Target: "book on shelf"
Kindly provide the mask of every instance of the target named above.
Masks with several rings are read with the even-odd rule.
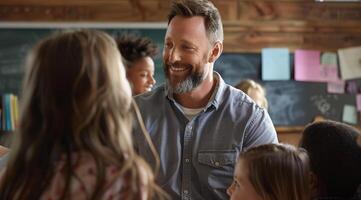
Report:
[[[0,122],[1,126],[0,125],[2,131],[14,131],[17,126],[18,122],[19,115],[18,102],[18,97],[12,94],[5,94],[1,96],[1,115],[0,119],[1,118]]]

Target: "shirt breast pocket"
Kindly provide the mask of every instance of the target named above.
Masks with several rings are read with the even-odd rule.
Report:
[[[225,150],[219,151],[198,151],[198,162],[201,168],[199,171],[199,174],[202,180],[207,182],[209,187],[216,189],[226,189],[231,183],[233,179],[233,176],[237,153],[235,150]]]

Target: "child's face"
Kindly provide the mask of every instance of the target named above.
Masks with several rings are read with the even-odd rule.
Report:
[[[250,181],[248,177],[249,177],[249,172],[248,167],[245,161],[241,159],[240,159],[236,167],[234,176],[234,180],[232,184],[227,190],[227,194],[230,196],[230,200],[262,200],[261,196],[258,195]]]
[[[153,76],[154,76],[154,61],[149,57],[143,57],[145,58],[141,58],[137,61],[134,64],[131,68],[127,69],[127,77],[130,83],[132,84],[133,88],[133,95],[137,95],[151,90],[155,83],[156,82]]]

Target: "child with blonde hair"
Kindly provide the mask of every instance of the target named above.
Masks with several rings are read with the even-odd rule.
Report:
[[[264,88],[258,83],[250,79],[245,79],[236,85],[236,89],[237,88],[241,90],[249,96],[261,107],[268,109],[268,102],[266,98],[266,93]]]
[[[94,30],[80,30],[59,33],[41,41],[31,53],[26,66],[25,77],[21,102],[21,116],[19,126],[5,171],[1,172],[0,183],[0,199],[55,199],[151,199],[160,190],[155,183],[151,170],[145,162],[134,152],[131,134],[132,121],[131,108],[132,103],[131,90],[126,78],[124,68],[115,41],[106,33]]]

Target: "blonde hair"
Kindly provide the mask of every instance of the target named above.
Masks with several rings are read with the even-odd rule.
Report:
[[[114,180],[120,177],[125,178],[129,186],[123,189],[128,199],[139,199],[141,194],[140,188],[145,188],[142,185],[145,181],[149,199],[160,190],[154,182],[154,178],[150,168],[134,151],[131,134],[132,123],[131,104],[132,106],[131,90],[126,78],[124,69],[117,46],[112,38],[104,32],[93,30],[79,30],[58,33],[43,40],[34,48],[27,61],[21,105],[21,114],[19,128],[16,133],[10,159],[0,186],[0,199],[39,199],[53,177],[54,164],[59,160],[61,156],[65,156],[66,163],[64,172],[65,188],[60,199],[69,199],[72,171],[72,155],[76,152],[86,152],[90,154],[96,163],[96,178],[95,191],[91,194],[90,199],[99,199],[103,194],[105,189],[105,165],[114,165],[118,167],[119,172]]]
[[[249,170],[249,179],[258,194],[265,200],[310,200],[309,181],[309,159],[306,152],[302,149],[298,149],[293,146],[284,144],[267,144],[252,148],[242,153],[239,159],[245,162]]]
[[[260,106],[266,109],[268,109],[268,102],[266,98],[266,92],[264,88],[258,83],[250,79],[247,79],[243,80],[235,86],[237,88],[241,90],[248,95],[251,88],[252,89],[259,91],[263,97],[262,100],[262,104]]]

